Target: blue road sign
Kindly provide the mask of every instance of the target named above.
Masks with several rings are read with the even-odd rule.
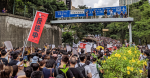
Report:
[[[82,17],[86,16],[86,12],[88,12],[88,16],[93,16],[93,12],[95,9],[96,15],[97,16],[99,16],[104,15],[104,11],[106,8],[107,12],[107,15],[110,15],[110,11],[112,8],[113,12],[113,15],[117,14],[116,13],[120,14],[122,10],[123,14],[125,14],[125,11],[127,14],[127,10],[126,6],[118,6],[116,7],[111,7],[97,8],[85,9],[75,10],[71,10],[59,11],[55,11],[55,18],[71,17]]]

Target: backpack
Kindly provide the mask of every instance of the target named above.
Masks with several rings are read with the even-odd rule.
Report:
[[[65,78],[64,75],[60,74],[59,75],[58,68],[56,68],[56,72],[57,74],[56,78]]]
[[[78,64],[77,62],[78,66],[77,69],[79,70],[83,77],[87,78],[85,74],[85,68],[83,68],[87,65],[85,64],[80,66],[79,62]]]
[[[103,73],[101,73],[98,67],[98,64],[96,64],[97,72],[98,70],[99,76],[101,78],[103,78]]]

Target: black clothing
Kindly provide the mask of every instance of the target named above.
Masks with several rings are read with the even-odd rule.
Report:
[[[74,76],[70,69],[69,69],[66,74],[67,78],[73,78]],[[64,75],[65,78],[66,78],[65,75],[60,69],[61,69],[63,68],[58,68],[59,75],[60,74]],[[56,77],[57,76],[56,69],[54,72],[54,77]]]
[[[95,10],[94,12],[93,10],[93,16],[97,15],[96,14]]]
[[[124,17],[127,18],[127,14],[124,14]]]
[[[10,66],[16,65],[19,61],[13,60],[12,60],[7,64]]]
[[[78,69],[74,68],[70,68],[70,69],[72,72],[75,78],[83,78],[83,76]]]
[[[3,62],[3,64],[8,65],[8,60],[4,58],[1,58],[1,59]]]

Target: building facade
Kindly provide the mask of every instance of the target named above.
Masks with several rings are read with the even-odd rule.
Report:
[[[122,6],[130,4],[135,3],[141,0],[119,0],[119,6]]]

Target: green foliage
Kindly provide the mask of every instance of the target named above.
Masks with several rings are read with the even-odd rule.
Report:
[[[73,40],[72,33],[70,32],[63,32],[62,35],[62,39],[63,37],[62,41],[63,43],[67,43],[72,44]]]
[[[138,47],[131,47],[125,48],[127,47],[122,47],[122,48],[114,52],[112,55],[102,62],[103,64],[101,69],[103,69],[105,71],[104,76],[104,78],[140,78],[145,74],[141,74],[144,72],[142,71],[143,65],[147,65],[147,61],[145,60],[140,61],[139,58],[141,52],[136,48]]]
[[[67,8],[65,4],[63,3],[65,2],[53,0],[15,0],[15,14],[19,15],[24,16],[24,10],[25,12],[25,17],[32,18],[34,18],[33,14],[34,15],[36,11],[36,10],[45,12],[49,13],[49,16],[47,21],[50,21],[52,19],[56,19],[54,18],[55,16],[55,11],[62,10],[67,10]],[[13,13],[13,10],[14,0],[7,0],[5,4],[6,6],[7,4],[6,8],[8,11],[8,13]],[[25,8],[25,4],[26,6],[26,11]],[[1,3],[2,1],[0,0],[0,1]]]
[[[67,78],[66,74],[69,69],[69,67],[66,68],[66,63],[64,66],[63,64],[63,69],[59,69],[65,74],[66,78]]]

